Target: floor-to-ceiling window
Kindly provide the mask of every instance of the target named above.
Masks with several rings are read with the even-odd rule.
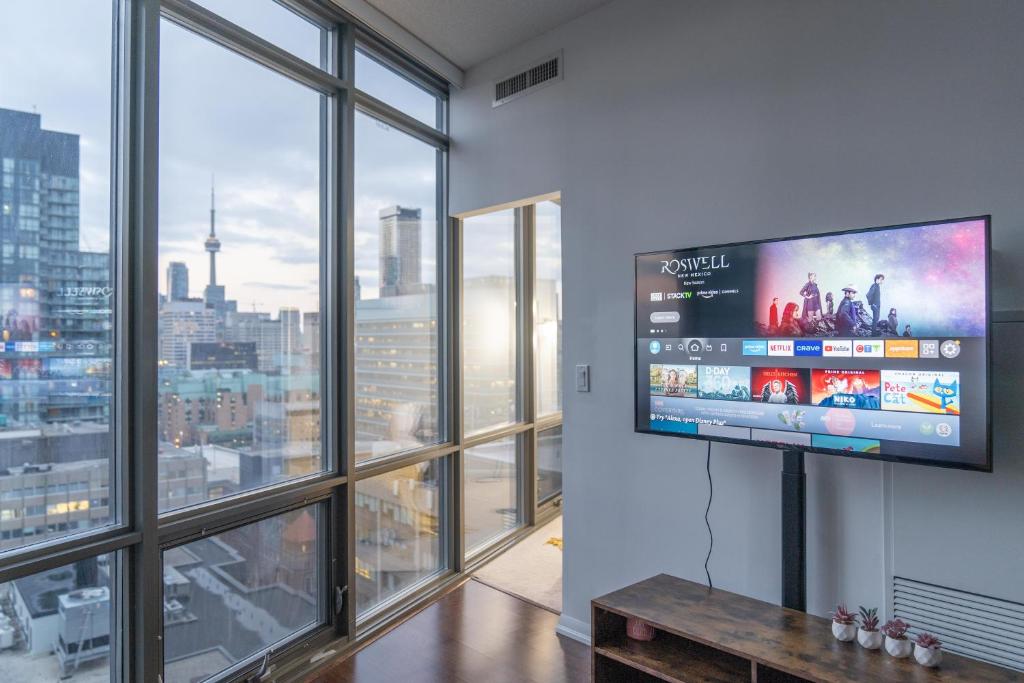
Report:
[[[457,221],[460,241],[462,364],[462,434],[463,540],[466,556],[472,560],[520,527],[532,525],[558,502],[561,486],[561,199],[555,197],[494,211],[477,213]]]
[[[315,0],[12,0],[0,4],[0,57],[5,65],[0,104],[0,671],[12,680],[221,681],[266,676],[291,681],[402,616],[404,609],[442,589],[498,542],[555,508],[560,490],[560,270],[557,199],[465,221],[447,220],[447,84],[338,10]]]

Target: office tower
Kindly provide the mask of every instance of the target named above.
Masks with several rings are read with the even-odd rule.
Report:
[[[258,361],[258,368],[262,373],[279,369],[282,346],[281,320],[273,320],[268,313],[228,311],[226,314],[224,330],[224,342],[255,342]]]
[[[170,301],[180,301],[188,298],[189,286],[187,265],[182,262],[170,262],[167,267],[166,280],[166,298]]]
[[[380,297],[416,293],[421,283],[421,209],[404,207],[395,205],[381,209],[379,213],[380,229],[379,243],[380,273]]]
[[[358,302],[356,321],[355,362],[356,367],[355,408],[357,452],[372,450],[374,442],[384,441],[390,444],[389,448],[407,448],[436,439],[436,384],[431,378],[437,377],[438,368],[436,310],[436,296],[428,291],[420,294],[383,297]]]
[[[319,368],[321,339],[320,322],[320,316],[319,312],[306,312],[302,314],[303,322],[302,336],[305,352],[309,355],[311,368]]]
[[[159,362],[163,365],[184,369],[188,367],[189,351],[193,343],[217,341],[217,317],[215,311],[199,300],[187,300],[183,301],[167,301],[158,313],[159,353]]]
[[[0,339],[8,344],[0,364],[0,379],[18,381],[19,391],[8,394],[0,412],[0,429],[32,428],[63,422],[96,421],[106,423],[109,418],[112,294],[109,253],[81,251],[79,244],[79,136],[42,129],[39,114],[0,109],[0,176],[0,245]]]
[[[282,347],[286,353],[297,353],[302,346],[301,321],[301,313],[297,308],[289,307],[279,309],[279,319],[281,323],[282,343]]]

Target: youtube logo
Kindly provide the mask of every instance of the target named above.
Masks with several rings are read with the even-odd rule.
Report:
[[[852,341],[848,340],[825,340],[823,346],[822,355],[829,357],[848,357],[852,356],[853,346]]]

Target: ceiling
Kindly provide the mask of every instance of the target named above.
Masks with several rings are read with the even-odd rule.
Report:
[[[552,29],[610,1],[608,0],[367,0],[368,4],[380,11],[460,68],[468,69],[517,45]]]

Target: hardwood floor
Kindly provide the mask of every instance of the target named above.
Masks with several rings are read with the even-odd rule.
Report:
[[[590,680],[590,649],[582,643],[555,634],[558,615],[471,580],[349,658],[334,665],[310,681],[320,683],[572,683]]]

